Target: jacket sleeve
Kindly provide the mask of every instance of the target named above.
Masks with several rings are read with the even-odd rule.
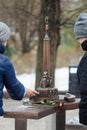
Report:
[[[23,97],[25,93],[25,88],[22,83],[19,82],[19,81],[16,77],[13,65],[12,64],[8,58],[7,59],[5,62],[4,67],[4,83],[7,90],[11,98],[17,100],[21,100]]]

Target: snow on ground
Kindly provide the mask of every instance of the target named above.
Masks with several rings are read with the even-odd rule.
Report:
[[[59,89],[58,90],[64,91],[62,90],[68,90],[68,82],[69,72],[68,67],[62,67],[64,68],[56,69],[55,74],[55,87]],[[36,89],[34,88],[35,84],[35,73],[31,73],[29,74],[25,73],[23,74],[17,76],[17,77],[21,83],[23,83],[25,87],[33,89]]]
[[[17,76],[17,77],[20,82],[24,84],[23,85],[27,88],[30,88],[34,90],[35,88],[35,73],[31,73],[29,74],[25,73],[23,74]]]
[[[68,84],[69,72],[68,67],[64,67],[62,68],[56,69],[55,72],[55,87],[59,89],[58,90],[64,91],[62,90],[68,90]],[[20,75],[17,75],[17,79],[27,88],[30,88],[34,90],[35,88],[35,78],[36,74],[34,73],[24,73]],[[5,91],[6,91],[5,87],[4,90]]]
[[[67,91],[69,86],[69,68],[67,67],[63,67],[61,68],[57,68],[55,71],[55,88],[58,88],[59,91]],[[17,75],[17,79],[27,88],[29,88],[34,90],[35,88],[35,80],[36,74],[34,73],[24,73],[20,75]],[[70,73],[76,73],[76,68],[72,68],[71,70],[72,72]],[[5,87],[4,90],[5,91],[6,91]]]
[[[55,87],[58,88],[59,92],[60,91],[68,90],[68,85],[69,75],[69,71],[68,67],[63,67],[65,68],[56,69],[55,72]]]

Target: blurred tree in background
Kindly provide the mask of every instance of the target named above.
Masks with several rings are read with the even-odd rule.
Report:
[[[5,22],[6,23],[11,27],[12,33],[13,34],[14,34],[12,38],[13,42],[15,42],[15,45],[14,45],[17,50],[22,52],[23,53],[29,52],[36,44],[35,43],[37,42],[33,42],[31,41],[35,41],[36,36],[38,39],[38,28],[39,20],[43,19],[42,16],[45,17],[45,15],[50,15],[49,13],[43,15],[43,13],[41,14],[40,8],[41,9],[41,11],[44,5],[44,9],[43,11],[45,14],[47,9],[51,4],[50,3],[51,0],[49,0],[49,4],[47,5],[48,2],[44,2],[43,0],[11,0],[13,1],[7,0],[0,0],[0,17],[1,21]],[[49,8],[53,8],[54,6],[54,10],[49,11],[49,12],[56,16],[53,17],[57,17],[55,14],[52,13],[53,11],[57,10],[56,13],[58,10],[58,8],[56,7],[61,1],[61,7],[60,5],[61,11],[61,16],[60,20],[61,22],[61,26],[64,33],[64,29],[70,31],[71,27],[73,27],[73,24],[78,14],[83,11],[87,12],[86,10],[87,4],[86,5],[86,0],[82,1],[84,0],[60,0],[60,2],[56,3],[56,1],[54,1],[52,6]],[[52,22],[49,19],[50,23]],[[19,36],[20,42],[18,39]],[[46,3],[45,4],[45,5],[42,4]],[[44,22],[44,20],[41,21]],[[40,16],[39,14],[40,11]],[[45,9],[45,12],[44,11]]]
[[[6,23],[8,23],[11,28],[13,34],[14,34],[12,38],[13,41],[16,42],[15,48],[20,50],[17,46],[18,46],[22,49],[21,50],[22,53],[26,53],[30,51],[34,46],[36,45],[31,42],[34,41],[35,36],[37,36],[37,29],[38,21],[36,17],[37,17],[39,11],[40,1],[38,0],[34,1],[36,0],[11,0],[13,1],[7,0],[0,0],[0,7],[1,5],[0,10],[1,8],[0,15],[0,19]],[[18,35],[20,39],[20,41],[16,41],[18,40],[17,39]],[[20,42],[21,40],[21,45],[20,47]],[[19,45],[17,45],[18,43]]]
[[[12,33],[11,39],[9,41],[10,44],[8,46],[8,50],[7,54],[11,57],[12,53],[20,54],[23,55],[30,52],[32,50],[37,46],[37,56],[36,75],[36,87],[38,87],[42,73],[42,59],[43,53],[42,48],[43,48],[44,28],[44,21],[46,16],[50,17],[49,18],[49,33],[51,48],[51,74],[54,78],[55,69],[56,65],[57,52],[59,52],[59,49],[62,48],[66,49],[66,53],[67,52],[67,48],[72,49],[73,47],[78,48],[78,44],[72,44],[75,43],[75,39],[73,31],[73,27],[76,19],[78,15],[82,12],[87,12],[87,4],[86,0],[39,0],[0,0],[0,21],[2,21],[6,23],[10,26]],[[28,60],[26,57],[24,60]],[[31,58],[33,57],[28,57]],[[16,63],[17,65],[17,60]],[[38,39],[38,43],[37,41]]]
[[[21,39],[22,43],[22,52],[24,53],[29,52],[32,47],[31,45],[32,41],[34,38],[37,32],[37,24],[38,26],[37,20],[35,16],[37,16],[38,12],[36,8],[36,7],[38,3],[35,2],[35,0],[15,0],[14,8],[15,10],[15,21],[16,27],[15,25],[16,29],[16,32],[17,30],[20,34]]]
[[[40,82],[41,77],[43,74],[42,72],[43,68],[42,70],[43,66],[43,46],[44,32],[45,28],[44,30],[45,17],[48,16],[49,20],[49,30],[48,34],[49,32],[50,41],[50,45],[51,63],[50,61],[51,65],[50,67],[51,69],[51,75],[54,76],[56,64],[56,55],[57,49],[60,43],[60,0],[53,0],[55,1],[51,0],[41,0],[41,7],[40,14],[41,18],[39,26],[39,40],[38,44],[37,57],[37,61],[36,76],[36,87],[38,87]]]

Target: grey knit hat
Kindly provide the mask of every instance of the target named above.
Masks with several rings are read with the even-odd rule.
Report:
[[[11,34],[11,32],[9,28],[5,23],[1,22],[0,23],[0,41],[3,42],[7,41],[9,38]]]
[[[78,17],[74,26],[74,34],[75,32],[76,39],[83,38],[87,38],[87,13],[81,13]]]

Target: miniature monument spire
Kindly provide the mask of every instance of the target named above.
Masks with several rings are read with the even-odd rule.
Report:
[[[48,27],[49,29],[48,24],[48,18],[46,15],[45,22],[45,35],[43,43],[43,76],[40,83],[40,87],[42,88],[46,88],[51,87],[52,88],[53,87],[52,78],[50,76],[50,40],[48,34]]]
[[[48,17],[46,17],[45,20],[45,36],[43,42],[43,75],[41,79],[40,84],[37,90],[38,91],[41,93],[33,100],[37,101],[44,100],[44,99],[51,100],[57,100],[59,98],[58,94],[58,90],[55,88],[54,88],[52,80],[52,77],[50,77],[50,40],[48,34],[49,27],[48,26]]]
[[[43,48],[43,72],[47,72],[48,76],[50,76],[50,40],[48,34],[48,28],[49,30],[48,23],[48,17],[46,17],[45,20],[45,34]]]

